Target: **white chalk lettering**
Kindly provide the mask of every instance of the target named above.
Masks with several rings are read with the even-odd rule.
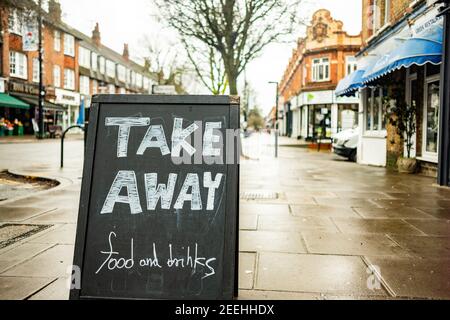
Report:
[[[174,206],[174,209],[181,210],[187,200],[191,202],[191,210],[196,211],[202,210],[202,204],[200,190],[199,178],[198,174],[190,173],[186,177],[186,178],[178,198]],[[188,192],[191,187],[191,194],[188,194]]]
[[[174,123],[172,138],[172,158],[176,158],[180,157],[182,147],[188,154],[192,156],[197,150],[185,140],[195,131],[199,128],[197,124],[193,124],[183,130],[183,119],[179,118],[175,118]]]
[[[214,133],[214,130],[217,130],[222,128],[222,123],[220,122],[207,122],[205,126],[205,133],[203,139],[203,156],[210,157],[219,157],[221,154],[221,148],[214,148],[213,144],[215,143],[219,143],[220,141],[221,136]]]
[[[108,214],[113,212],[116,203],[120,203],[129,204],[130,208],[131,214],[137,214],[142,213],[142,208],[140,204],[140,201],[137,183],[136,179],[136,175],[134,171],[119,171],[115,179],[107,196],[100,214]],[[121,196],[120,194],[123,188],[126,188],[127,192],[127,196]]]
[[[143,155],[148,148],[159,148],[163,157],[171,153],[167,143],[166,137],[162,125],[152,125],[148,130],[137,152],[137,155]]]
[[[106,264],[110,271],[117,269],[126,269],[128,270],[134,268],[134,249],[133,244],[134,240],[131,238],[131,249],[130,253],[131,257],[129,259],[121,258],[117,259],[112,257],[120,254],[114,251],[112,243],[112,237],[117,238],[117,233],[111,232],[109,236],[109,251],[100,251],[101,254],[107,255],[107,257],[98,269],[95,274],[98,274],[103,268]]]
[[[145,174],[145,184],[147,199],[147,210],[155,210],[157,206],[159,199],[161,199],[161,208],[169,211],[172,201],[175,187],[178,175],[173,173],[169,175],[167,186],[167,188],[165,184],[157,184],[158,175],[157,173]]]
[[[113,118],[107,117],[105,123],[106,126],[119,126],[118,140],[117,147],[117,157],[120,158],[127,157],[128,149],[128,145],[131,127],[144,126],[148,126],[150,123],[150,118]]]
[[[208,212],[214,210],[214,207],[216,190],[220,187],[223,176],[223,174],[217,174],[215,180],[212,180],[212,176],[211,172],[205,172],[204,175],[204,187],[209,189],[208,190],[207,207]]]

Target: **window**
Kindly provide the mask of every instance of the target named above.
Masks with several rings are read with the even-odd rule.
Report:
[[[61,85],[61,68],[57,65],[56,64],[53,68],[53,78],[54,86],[55,88],[59,88]]]
[[[108,93],[110,94],[114,94],[116,93],[115,86],[116,85],[110,84],[108,86]]]
[[[106,73],[108,77],[115,78],[115,67],[116,67],[115,63],[109,60],[106,60]]]
[[[92,51],[91,60],[91,70],[93,71],[97,71],[98,69],[98,57],[97,53],[93,52]]]
[[[56,52],[60,52],[61,50],[61,32],[57,30],[55,30],[54,33],[54,49]]]
[[[100,57],[99,60],[99,64],[100,72],[101,74],[105,74],[105,59],[104,57]]]
[[[128,69],[126,69],[126,80],[127,84],[131,84],[131,71]]]
[[[373,0],[373,6],[372,13],[373,17],[372,26],[374,33],[375,33],[382,28],[387,24],[390,22],[390,16],[391,0]]]
[[[136,86],[136,73],[133,71],[131,71],[131,79],[130,83],[131,81],[131,86],[134,86],[132,87]]]
[[[330,80],[330,66],[329,59],[327,58],[321,58],[317,59],[313,59],[312,70],[312,78],[313,82],[328,81]]]
[[[75,39],[72,35],[66,34],[64,34],[64,54],[69,56],[74,57],[75,55]]]
[[[369,88],[365,90],[366,94],[365,105],[365,131],[374,132],[378,132],[386,130],[386,121],[387,105],[383,98],[387,95],[386,91],[382,88]]]
[[[68,69],[64,69],[64,88],[67,89],[71,90],[75,90],[75,74],[74,70]]]
[[[122,65],[118,65],[117,68],[118,76],[118,80],[122,82],[126,82],[126,68]]]
[[[94,95],[98,94],[98,82],[97,80],[93,80],[92,83],[92,95]]]
[[[27,79],[28,75],[27,70],[27,56],[24,54],[18,52],[10,51],[10,76],[25,79]]]
[[[142,88],[143,86],[143,76],[140,74],[136,74],[136,80],[137,86],[138,88]]]
[[[90,82],[89,77],[85,76],[80,76],[80,93],[84,95],[89,95],[90,93]]]
[[[346,75],[349,75],[357,70],[357,62],[355,57],[351,56],[347,56],[346,59]]]
[[[424,110],[424,148],[423,152],[424,156],[437,157],[439,138],[439,122],[440,100],[440,82],[439,77],[430,77],[426,82],[426,102]]]
[[[148,77],[144,77],[143,82],[143,86],[145,91],[146,90],[148,91],[150,87],[150,79]]]
[[[91,53],[88,49],[81,47],[79,49],[79,62],[80,66],[91,69],[90,68],[91,66],[91,60],[90,62],[91,57]]]
[[[17,10],[12,10],[9,15],[8,24],[8,29],[10,33],[13,33],[22,36],[23,32],[23,16],[21,12]]]
[[[39,59],[37,58],[33,58],[33,66],[32,64],[33,70],[32,69],[33,74],[32,81],[35,82],[39,82],[40,75],[39,68]]]

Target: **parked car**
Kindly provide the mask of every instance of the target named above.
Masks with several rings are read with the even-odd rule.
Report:
[[[353,128],[355,129],[350,129],[342,131],[332,136],[333,140],[332,148],[334,153],[342,157],[348,158],[350,161],[357,162],[357,148],[359,140],[359,132],[358,128]]]

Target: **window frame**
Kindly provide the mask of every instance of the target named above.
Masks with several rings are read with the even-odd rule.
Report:
[[[355,56],[347,55],[345,58],[345,75],[347,76],[358,70],[358,65],[357,60]],[[349,71],[349,67],[351,67],[350,73]],[[351,60],[353,61],[348,61]]]
[[[19,36],[23,36],[24,25],[23,24],[23,13],[21,12],[17,9],[13,9],[9,12],[8,19],[8,24],[7,29],[9,33],[14,34]],[[13,21],[13,23],[11,26],[11,21]]]
[[[13,77],[28,80],[28,59],[27,55],[21,52],[15,51],[10,51],[9,55],[9,59],[10,69],[9,67],[10,76]],[[22,60],[20,59],[18,58],[22,58]],[[22,70],[22,72],[18,71]]]
[[[105,66],[106,64],[106,76],[110,78],[116,78],[116,65],[112,60],[106,59]]]
[[[437,148],[436,154],[427,150],[427,140],[428,134],[427,130],[428,124],[428,102],[429,84],[438,81],[440,85],[441,78],[439,74],[426,77],[424,83],[424,99],[423,110],[422,145],[422,158],[427,161],[435,163],[438,163],[439,150],[440,138],[441,135],[439,131],[439,127],[440,117],[438,116]],[[440,88],[440,94],[442,89]]]
[[[312,82],[325,82],[330,81],[331,75],[331,66],[330,59],[327,55],[326,57],[317,58],[313,58],[312,61],[311,65],[312,73]],[[320,78],[321,68],[322,68],[323,77],[322,79]],[[324,60],[328,60],[325,63]]]
[[[53,47],[55,52],[61,52],[61,32],[58,30],[54,30],[54,45]]]
[[[88,76],[80,75],[79,78],[79,90],[80,94],[88,96],[90,95],[90,79]]]
[[[64,71],[64,89],[71,90],[75,90],[75,72],[73,69],[65,68]],[[68,76],[70,73],[71,77]],[[71,80],[70,82],[68,81]]]
[[[79,49],[79,65],[85,68],[90,69],[91,69],[91,51],[88,49],[84,47],[80,46]],[[87,65],[86,63],[87,61]]]
[[[32,82],[37,83],[39,83],[40,77],[39,62],[39,58],[35,57],[32,60]]]
[[[54,65],[53,68],[53,84],[55,88],[61,88],[61,67],[58,65]],[[57,82],[56,80],[58,80],[58,84]],[[56,75],[57,73],[57,77]]]
[[[385,127],[383,129],[383,119],[385,116],[383,113],[383,103],[384,91],[383,87],[369,87],[364,89],[364,109],[363,128],[364,136],[370,136],[383,137],[383,138],[387,137],[387,133],[386,122],[384,123]],[[374,131],[374,120],[375,118],[373,112],[374,112],[375,92],[377,90],[379,90],[379,94],[378,123],[378,129]],[[367,128],[368,118],[369,114],[371,118],[370,124],[370,128]],[[369,96],[371,102],[369,107]]]
[[[64,55],[72,57],[75,57],[75,38],[74,36],[67,33],[64,33]]]

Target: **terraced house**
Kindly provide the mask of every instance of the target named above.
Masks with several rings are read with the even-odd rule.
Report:
[[[103,93],[140,94],[151,93],[152,84],[156,84],[157,77],[149,71],[149,64],[142,65],[131,60],[127,44],[122,55],[102,44],[98,23],[91,37],[71,27],[62,21],[60,4],[55,0],[49,0],[47,11],[43,13],[42,39],[43,49],[43,84],[45,89],[44,110],[44,130],[48,131],[51,126],[65,128],[83,121],[84,109],[89,107],[92,95]],[[37,6],[31,1],[23,7],[13,7],[0,4],[1,21],[0,52],[0,117],[10,122],[17,120],[23,124],[25,134],[36,134],[38,118],[37,112],[39,89],[39,64],[37,48],[31,50],[25,46],[30,37],[31,32],[37,32]]]
[[[364,164],[397,168],[398,158],[417,158],[419,167],[414,170],[426,175],[437,176],[440,150],[441,122],[440,106],[442,91],[441,76],[443,30],[443,17],[439,15],[440,4],[433,0],[363,0],[363,49],[357,54],[358,72],[340,82],[337,92],[341,96],[350,96],[360,93],[360,133],[361,137],[358,149],[358,162]],[[395,110],[412,110],[414,115],[412,122],[416,130],[411,131],[411,151],[407,146],[407,132],[398,132],[399,121]]]

